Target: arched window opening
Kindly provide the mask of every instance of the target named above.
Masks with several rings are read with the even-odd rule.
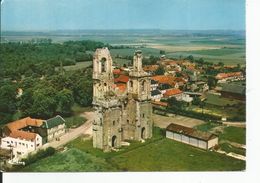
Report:
[[[101,72],[106,72],[106,58],[103,57],[101,60]]]
[[[133,81],[130,81],[130,86],[132,89],[133,85]]]

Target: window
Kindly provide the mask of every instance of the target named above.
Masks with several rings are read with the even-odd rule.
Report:
[[[8,145],[9,143],[9,141],[5,141],[7,142]]]
[[[19,142],[19,145],[21,145],[21,142]]]
[[[33,145],[30,146],[33,147]]]
[[[127,124],[129,124],[129,120],[127,120]]]
[[[26,144],[22,143],[23,146]]]
[[[141,84],[141,91],[145,91],[145,82],[144,80]]]
[[[144,119],[145,115],[144,112],[142,116],[143,116]]]
[[[130,87],[133,87],[133,81],[130,81]]]
[[[13,143],[13,141],[10,142]]]
[[[113,121],[113,125],[115,125],[115,121]]]
[[[102,58],[101,61],[101,72],[106,72],[106,58]]]
[[[41,144],[37,144],[37,148],[39,145]]]

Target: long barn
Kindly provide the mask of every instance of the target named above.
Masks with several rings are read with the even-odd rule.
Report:
[[[215,135],[207,132],[203,132],[195,129],[171,123],[171,124],[167,126],[166,131],[166,137],[170,139],[171,139],[184,143],[203,149],[207,150],[213,147],[218,144],[218,136]]]

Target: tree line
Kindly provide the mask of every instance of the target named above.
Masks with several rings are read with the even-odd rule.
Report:
[[[72,113],[72,107],[75,103],[81,106],[87,106],[91,105],[92,99],[92,68],[87,68],[87,67],[74,71],[66,71],[61,67],[59,70],[55,69],[55,64],[53,64],[52,59],[59,59],[61,55],[70,55],[74,58],[73,50],[77,52],[78,51],[83,52],[87,50],[93,51],[97,48],[105,46],[103,43],[91,41],[69,41],[62,44],[50,43],[39,43],[35,44],[27,43],[7,43],[1,44],[0,61],[0,125],[10,122],[15,119],[29,116],[34,118],[47,119],[55,115],[59,114],[63,116],[70,116]],[[22,96],[17,92],[22,90]]]

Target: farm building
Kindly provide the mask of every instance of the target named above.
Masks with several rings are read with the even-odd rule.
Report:
[[[172,139],[180,142],[184,143],[203,149],[207,150],[213,147],[218,144],[218,138],[216,135],[206,132],[199,131],[195,129],[171,123],[171,124],[167,126],[166,131],[166,138]]]

